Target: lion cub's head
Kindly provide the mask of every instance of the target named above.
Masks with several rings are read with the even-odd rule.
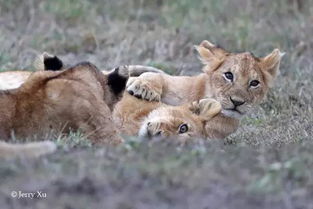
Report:
[[[250,110],[254,105],[259,103],[263,99],[274,80],[279,70],[280,61],[283,54],[277,49],[273,50],[273,52],[266,56],[261,58],[256,57],[251,53],[247,52],[243,53],[231,53],[207,41],[203,41],[199,46],[196,46],[197,51],[199,52],[200,58],[205,66],[202,70],[208,74],[208,88],[206,94],[216,99],[222,104],[222,113],[228,117],[239,118]]]
[[[194,102],[190,104],[179,106],[162,106],[156,109],[150,113],[142,124],[139,132],[139,136],[151,138],[163,138],[174,137],[180,141],[184,142],[185,140],[193,137],[204,138],[206,137],[206,133],[204,127],[207,122],[221,111],[221,107],[220,103],[213,99],[202,99],[202,100]]]

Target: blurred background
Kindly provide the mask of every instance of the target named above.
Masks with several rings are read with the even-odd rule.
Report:
[[[232,52],[252,51],[256,56],[264,56],[276,48],[287,53],[282,59],[281,72],[265,102],[242,121],[241,129],[223,141],[209,141],[200,146],[194,146],[183,148],[162,144],[156,145],[138,144],[133,141],[118,149],[94,148],[81,143],[81,137],[74,136],[64,144],[59,144],[59,151],[50,157],[31,161],[14,161],[0,162],[0,208],[52,208],[103,208],[117,208],[121,209],[142,208],[199,208],[203,209],[216,208],[284,208],[288,209],[303,208],[313,208],[313,155],[313,115],[312,111],[313,93],[313,0],[121,0],[93,0],[89,1],[77,0],[0,0],[0,70],[32,69],[32,62],[36,55],[45,51],[59,55],[68,65],[80,61],[91,61],[102,69],[109,69],[115,66],[127,64],[143,64],[158,67],[171,74],[178,75],[192,75],[201,72],[201,64],[192,46],[206,39]],[[9,196],[13,189],[32,191],[42,190],[48,193],[48,198],[32,200],[27,199],[17,200]]]
[[[193,44],[199,44],[202,40],[207,39],[231,51],[251,51],[260,57],[270,52],[275,47],[287,52],[287,56],[292,59],[285,58],[283,66],[291,62],[299,62],[306,66],[312,55],[312,17],[312,0],[257,0],[253,1],[245,0],[183,0],[177,1],[155,0],[111,0],[104,1],[62,0],[46,1],[32,0],[21,2],[17,0],[1,0],[0,6],[0,40],[1,46],[0,63],[1,69],[28,68],[35,54],[39,52],[46,51],[80,60],[91,60],[100,67],[136,63],[156,65],[173,70],[191,70],[198,62],[192,48]],[[194,68],[199,70],[199,65]]]

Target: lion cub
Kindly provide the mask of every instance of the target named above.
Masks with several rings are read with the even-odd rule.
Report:
[[[221,110],[220,105],[217,101],[210,99],[206,99],[186,105],[178,106],[172,106],[155,102],[149,102],[135,98],[126,93],[125,93],[114,109],[114,121],[116,122],[121,134],[130,135],[138,135],[152,137],[158,136],[159,137],[178,136],[179,139],[187,139],[193,137],[205,138],[206,134],[203,129],[203,125]],[[151,67],[133,65],[135,66],[123,66],[118,68],[118,73],[109,73],[109,77],[108,86],[116,95],[125,87],[126,79],[129,75],[133,76],[137,76],[144,72],[151,71],[161,73],[163,72]],[[27,75],[25,78],[25,73],[20,71],[13,71],[0,73],[0,80],[2,84],[8,88],[16,88],[23,83],[27,84]],[[35,68],[40,71],[41,69],[48,70],[60,70],[57,68],[63,68],[63,63],[55,56],[44,53],[35,60]],[[6,80],[10,74],[16,76],[9,80],[11,81]],[[106,71],[101,71],[104,75],[108,74]],[[124,73],[124,77],[119,74]],[[29,77],[31,73],[27,72]],[[124,82],[120,81],[124,78]]]
[[[113,123],[111,112],[115,104],[120,98],[128,78],[123,72],[119,72],[118,68],[109,74],[105,75],[92,64],[86,62],[78,64],[63,71],[39,71],[32,74],[19,88],[0,91],[0,135],[1,139],[8,140],[11,138],[41,137],[52,131],[68,133],[71,130],[81,130],[93,143],[102,144],[117,144],[122,142],[117,130]]]
[[[44,53],[36,58],[34,65],[38,72],[33,73],[28,71],[16,71],[0,72],[0,136],[2,140],[8,140],[13,137],[18,138],[32,137],[39,138],[53,131],[57,133],[80,129],[93,143],[110,144],[117,144],[122,141],[112,120],[111,112],[115,104],[121,97],[121,93],[124,92],[126,82],[129,76],[137,76],[147,71],[162,73],[164,72],[152,67],[146,67],[138,65],[126,66],[121,66],[109,72],[105,71],[100,71],[93,65],[89,63],[81,63],[64,71],[63,62],[57,57],[48,53]],[[16,144],[0,141],[0,158],[9,158],[17,156],[30,157],[35,157],[54,152],[57,146],[51,141],[39,142],[34,142],[23,144]]]
[[[127,91],[134,96],[150,101],[161,101],[167,104],[178,105],[205,98],[213,98],[220,102],[222,106],[222,112],[215,117],[206,124],[206,131],[210,138],[223,138],[234,132],[239,127],[240,118],[248,112],[253,107],[260,103],[267,93],[269,88],[275,79],[278,72],[281,59],[283,54],[277,49],[265,57],[259,58],[248,52],[242,53],[232,53],[214,45],[208,41],[204,41],[196,48],[204,65],[203,73],[195,76],[172,76],[165,74],[145,73],[138,77],[129,79],[127,86]]]
[[[123,97],[116,105],[113,112],[113,117],[116,124],[122,134],[129,135],[138,135],[145,138],[164,138],[173,137],[181,142],[185,142],[191,138],[206,138],[207,134],[204,128],[206,123],[221,111],[221,107],[220,103],[213,99],[205,99],[178,106],[173,106],[158,102],[148,102],[132,96],[127,93],[124,93]]]

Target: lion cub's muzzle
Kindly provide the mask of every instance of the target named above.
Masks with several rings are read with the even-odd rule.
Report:
[[[225,97],[224,102],[222,102],[223,106],[222,113],[226,116],[234,118],[239,119],[247,113],[250,107],[250,106],[247,101],[239,97],[234,96],[230,96],[230,97],[226,99]]]
[[[141,137],[150,139],[166,137],[164,135],[164,133],[161,129],[160,131],[160,123],[151,122],[147,122],[140,128],[139,135]]]

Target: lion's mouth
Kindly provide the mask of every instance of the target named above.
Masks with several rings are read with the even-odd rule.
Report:
[[[224,114],[226,116],[238,119],[242,117],[244,114],[235,107],[233,108],[223,108],[222,110],[222,114]]]
[[[226,109],[225,110],[237,112],[240,114],[244,114],[235,107],[234,108],[230,108]]]

